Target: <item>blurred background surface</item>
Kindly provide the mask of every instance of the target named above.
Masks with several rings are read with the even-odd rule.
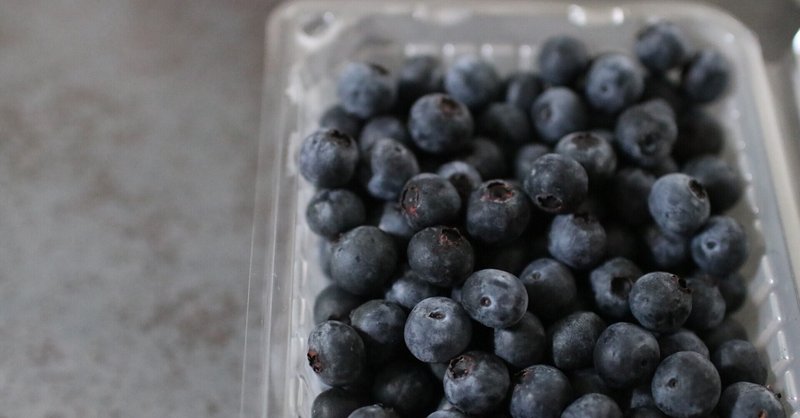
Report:
[[[0,0],[0,323],[0,417],[61,418],[124,417],[226,417],[238,414],[246,296],[261,91],[264,21],[275,2],[263,0]],[[756,31],[770,60],[786,54],[792,36],[800,24],[800,8],[790,0],[747,1],[713,1],[730,11]]]

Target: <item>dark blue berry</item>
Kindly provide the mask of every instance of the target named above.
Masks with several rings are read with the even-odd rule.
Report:
[[[424,229],[415,234],[410,241],[407,252],[409,265],[419,276],[423,280],[437,286],[452,286],[461,282],[472,272],[474,264],[474,252],[470,243],[457,228],[437,226]]]
[[[480,186],[482,182],[482,178],[479,172],[472,165],[462,161],[453,161],[444,164],[439,167],[437,171],[438,175],[450,181],[456,189],[461,198],[462,206],[466,207],[467,201],[472,192]]]
[[[634,388],[630,391],[629,404],[629,409],[632,409],[648,407],[657,408],[653,399],[650,385],[648,381],[647,383]],[[662,359],[665,357],[662,352]]]
[[[354,62],[348,64],[341,73],[337,86],[337,94],[340,102],[346,111],[364,119],[383,113],[389,110],[395,102],[397,90],[397,82],[387,69],[375,64],[360,62]]]
[[[700,108],[691,108],[679,115],[678,122],[678,130],[679,134],[673,150],[673,155],[677,160],[682,162],[695,157],[701,156],[705,154],[719,154],[723,149],[725,140],[723,128],[714,116]]]
[[[714,216],[693,236],[691,243],[691,252],[692,258],[701,270],[714,276],[723,277],[732,274],[745,264],[748,254],[748,246],[747,237],[741,224],[731,217],[723,216]]]
[[[554,323],[548,332],[551,342],[551,352],[554,365],[562,370],[574,370],[593,366],[593,353],[596,341],[606,327],[606,323],[596,313],[583,311],[574,313]]]
[[[360,396],[353,394],[339,388],[331,388],[319,394],[312,403],[311,418],[346,418],[354,411],[368,402]]]
[[[533,129],[527,115],[527,109],[522,110],[512,104],[504,103],[491,103],[483,112],[478,120],[478,129],[480,133],[498,142],[506,151],[510,152],[522,145],[529,142],[533,139]]]
[[[411,137],[418,148],[426,152],[434,154],[446,154],[461,150],[468,146],[472,136],[474,125],[471,114],[465,105],[449,96],[436,93],[423,96],[415,102],[409,113],[408,126]]]
[[[334,244],[331,262],[331,275],[333,280],[344,289],[356,295],[369,295],[381,291],[394,273],[398,258],[398,253],[392,238],[376,227],[370,226],[360,226],[342,235]]]
[[[518,373],[513,386],[509,408],[509,412],[513,418],[558,418],[573,399],[573,392],[568,379],[562,372],[553,367],[545,365],[535,365],[525,369]]]
[[[659,177],[669,174],[678,172],[679,168],[676,161],[672,157],[668,156],[658,161],[655,165],[648,167],[648,170],[655,175]]]
[[[469,276],[462,287],[461,302],[468,314],[475,320],[488,327],[495,328],[504,328],[512,326],[521,320],[528,307],[528,295],[523,284],[516,276],[500,270],[490,269],[484,269],[476,272]]]
[[[710,357],[709,351],[705,344],[693,331],[682,329],[673,333],[661,335],[658,340],[662,359],[663,359],[675,353],[683,351],[691,351],[700,354],[706,358]]]
[[[418,362],[403,360],[398,360],[381,369],[377,374],[371,390],[372,399],[384,406],[392,408],[403,416],[417,416],[427,413],[433,409],[440,396],[441,382],[437,382],[426,366]]]
[[[321,129],[333,129],[344,133],[352,138],[358,138],[362,127],[362,121],[356,116],[349,113],[340,105],[334,105],[325,110],[319,120],[319,125]]]
[[[299,171],[307,181],[319,188],[333,188],[346,185],[353,176],[358,162],[359,154],[355,141],[348,135],[339,131],[330,129],[316,131],[307,137],[303,142],[299,151],[298,162]]]
[[[648,200],[651,189],[656,180],[655,176],[639,168],[630,167],[619,170],[613,177],[609,195],[610,200],[609,204],[613,209],[620,221],[632,226],[638,226],[646,223],[651,220],[648,205]]]
[[[335,284],[331,284],[321,291],[319,295],[315,298],[313,310],[314,317],[314,321],[318,324],[325,321],[332,320],[340,321],[345,323],[349,322],[349,316],[351,311],[363,303],[363,299],[348,292]]]
[[[714,366],[706,357],[694,352],[684,351],[672,355],[663,360],[656,370],[651,385],[652,394],[657,407],[663,412],[672,417],[687,418],[705,416],[713,411],[719,399],[721,391],[720,377]]]
[[[607,249],[606,256],[612,258],[621,257],[631,259],[638,259],[641,252],[641,240],[637,232],[631,228],[616,222],[604,222],[604,228],[606,232],[607,242]]]
[[[660,332],[670,332],[677,331],[686,321],[690,314],[692,307],[692,300],[691,291],[684,280],[673,274],[662,272],[652,272],[640,277],[632,286],[629,297],[630,308],[633,315],[640,324],[651,331]]]
[[[524,182],[533,167],[535,161],[540,157],[551,152],[547,146],[540,144],[528,144],[518,150],[515,157],[514,166],[515,179],[522,183]]]
[[[405,217],[412,229],[417,231],[430,226],[451,224],[456,221],[461,209],[461,200],[455,187],[446,179],[434,174],[423,173],[411,178],[405,185],[400,197],[400,203]]]
[[[716,328],[704,331],[699,331],[698,334],[701,337],[711,353],[715,352],[722,344],[728,341],[736,339],[743,340],[747,340],[747,334],[743,326],[737,321],[728,315]]]
[[[520,275],[520,279],[526,288],[529,298],[529,310],[540,318],[546,321],[551,321],[559,318],[572,310],[577,298],[577,287],[573,276],[569,269],[558,261],[548,258],[541,258],[530,263]]]
[[[491,180],[484,183],[470,195],[467,206],[466,215],[466,227],[469,235],[485,243],[492,244],[508,243],[520,236],[528,225],[531,215],[531,205],[527,196],[520,187],[511,182],[503,180]]]
[[[455,409],[450,410],[444,410],[436,411],[427,416],[427,418],[469,418],[467,415]]]
[[[519,275],[530,261],[533,256],[540,256],[545,255],[546,251],[538,251],[535,247],[538,243],[531,243],[524,233],[521,237],[507,244],[499,245],[490,245],[477,243],[476,248],[476,269],[482,269],[491,268],[506,271],[515,275]]]
[[[588,194],[588,177],[584,168],[572,158],[558,154],[545,154],[537,159],[528,173],[524,181],[524,188],[535,205],[544,212],[560,214],[572,212],[581,204]]]
[[[625,418],[669,418],[661,412],[658,408],[654,406],[649,407],[640,407],[631,409],[626,413]]]
[[[636,325],[623,322],[618,322],[607,327],[597,340],[594,351],[594,367],[606,383],[613,388],[627,388],[646,383],[650,379],[660,360],[660,356],[658,343],[651,333]]]
[[[749,382],[761,385],[765,384],[767,377],[767,368],[761,360],[757,350],[750,342],[738,339],[734,339],[721,344],[714,352],[711,357],[712,362],[719,372],[723,385],[727,386],[737,382]]]
[[[445,74],[444,86],[447,93],[472,109],[481,108],[497,98],[501,88],[501,81],[493,65],[482,59],[472,56],[458,57]]]
[[[710,203],[706,191],[698,181],[687,175],[680,173],[673,173],[659,178],[654,184],[648,198],[648,205],[651,215],[658,226],[665,232],[686,236],[691,234],[705,224],[710,212]]]
[[[605,395],[597,393],[593,393],[584,395],[577,399],[565,409],[561,416],[563,418],[623,418],[622,412],[619,407],[613,399]]]
[[[646,227],[643,235],[646,248],[648,251],[649,260],[656,269],[665,270],[673,270],[678,269],[685,265],[689,257],[689,240],[683,236],[665,232],[653,225]]]
[[[615,130],[617,146],[623,155],[638,165],[644,167],[654,167],[670,156],[678,134],[673,110],[662,100],[654,100],[628,107],[617,119]]]
[[[715,100],[723,94],[727,87],[731,77],[730,73],[731,71],[729,62],[723,55],[716,51],[711,49],[700,49],[690,60],[684,68],[681,80],[681,84],[682,90],[688,99],[697,103],[707,103]]]
[[[579,213],[577,214],[558,215],[554,218],[548,234],[548,249],[552,257],[571,267],[580,270],[592,268],[603,259],[606,253],[606,235],[602,226],[594,216],[586,214]]]
[[[725,301],[717,287],[717,279],[706,275],[696,275],[686,279],[687,287],[691,290],[692,304],[692,308],[691,313],[687,319],[686,326],[691,329],[703,330],[713,328],[719,325],[722,321],[726,313],[726,308]]]
[[[590,105],[596,109],[606,113],[617,113],[638,100],[644,89],[644,81],[642,73],[631,58],[625,55],[616,53],[609,53],[598,57],[594,59],[587,73],[585,83],[585,95]]]
[[[388,408],[378,404],[374,405],[366,406],[357,409],[346,418],[400,418],[400,415],[395,412],[394,409]]]
[[[392,139],[406,146],[411,146],[412,143],[404,122],[393,116],[378,116],[371,119],[364,125],[358,138],[359,149],[363,155],[367,155],[378,140],[387,138]]]
[[[510,327],[498,329],[494,329],[493,350],[494,354],[502,359],[515,368],[524,368],[541,362],[547,349],[546,344],[547,339],[544,328],[538,318],[527,311],[520,321]]]
[[[438,296],[442,293],[442,289],[431,284],[420,277],[418,273],[407,267],[403,272],[401,276],[394,280],[386,291],[384,296],[387,301],[393,302],[409,310],[413,309],[422,300],[432,297]]]
[[[367,189],[371,196],[379,199],[391,201],[397,199],[407,181],[419,173],[420,169],[416,157],[412,151],[394,139],[384,138],[376,141],[367,157],[366,164],[362,165],[364,170],[361,174],[365,180]]]
[[[491,354],[478,351],[470,351],[451,360],[443,381],[445,395],[449,402],[461,410],[469,414],[482,414],[496,411],[505,401],[510,384],[510,378],[506,367],[502,360]]]
[[[573,83],[585,70],[589,62],[589,55],[586,46],[579,40],[570,36],[561,35],[548,38],[543,44],[539,53],[538,62],[540,73],[543,80],[552,85],[568,85]]]
[[[739,382],[727,387],[721,396],[718,410],[720,418],[737,418],[756,417],[761,418],[782,417],[786,414],[780,400],[780,396],[776,394],[768,388],[757,384],[746,382]]]
[[[687,41],[679,27],[668,21],[658,21],[643,28],[636,36],[634,51],[643,65],[653,72],[662,73],[682,65],[688,56],[688,48]]]
[[[683,112],[686,106],[684,98],[680,90],[679,85],[664,74],[652,74],[645,78],[645,87],[641,99],[645,101],[660,99],[667,103],[676,114]],[[678,137],[678,143],[682,139]],[[681,130],[678,131],[682,134]]]
[[[583,132],[576,132],[563,137],[557,144],[555,148],[555,152],[572,158],[582,165],[585,170],[590,181],[593,185],[597,185],[601,184],[610,178],[616,170],[617,164],[617,158],[614,150],[611,144],[605,138],[591,131],[585,131]]]
[[[409,239],[413,236],[414,231],[408,223],[404,215],[402,208],[398,202],[384,202],[383,209],[378,224],[379,229],[392,236],[398,243],[401,248],[405,248]]]
[[[580,97],[570,89],[562,87],[554,87],[546,90],[535,100],[531,109],[531,119],[541,139],[549,143],[554,143],[564,136],[570,133],[585,130],[588,124],[587,111]]]
[[[684,166],[682,171],[696,179],[705,189],[708,194],[712,212],[719,213],[726,211],[735,205],[739,200],[743,193],[743,186],[742,181],[737,172],[723,160],[715,156],[707,155],[689,160]]]
[[[346,324],[336,321],[326,321],[316,326],[309,335],[308,344],[307,359],[310,367],[325,384],[332,386],[341,386],[355,383],[361,376],[365,369],[366,357],[364,344],[356,330]]]
[[[719,290],[725,302],[726,308],[726,313],[730,314],[739,310],[745,302],[747,294],[747,288],[743,278],[740,273],[734,273],[718,281],[717,284]]]
[[[405,111],[419,98],[427,94],[443,91],[443,73],[439,59],[433,56],[427,55],[420,55],[407,58],[397,73],[398,83],[398,102],[401,111]]]
[[[306,221],[312,231],[319,235],[330,238],[334,238],[340,234],[365,223],[366,215],[364,205],[358,195],[346,189],[325,189],[316,193],[309,202],[306,211]]]
[[[464,351],[469,344],[472,337],[472,326],[469,316],[459,304],[448,298],[442,297],[433,297],[422,301],[411,311],[405,324],[404,337],[407,348],[419,360],[425,362],[443,362],[447,361]]]
[[[493,179],[506,177],[508,166],[505,155],[500,147],[494,142],[487,139],[478,137],[474,139],[465,152],[458,156],[459,159],[473,166],[480,174],[483,179]]]
[[[598,374],[594,368],[590,368],[586,369],[582,369],[569,372],[569,379],[576,396],[581,396],[592,393],[598,393],[609,396],[614,396],[615,391],[608,386]]]
[[[618,257],[607,261],[593,270],[589,276],[591,286],[597,311],[606,317],[613,320],[622,320],[630,317],[630,309],[628,300],[631,288],[635,282],[642,275],[642,271],[631,261],[625,258]]]
[[[534,101],[543,90],[541,79],[536,74],[529,72],[518,72],[509,76],[506,82],[505,102],[515,106],[520,110],[526,113],[529,112]]]
[[[403,332],[406,319],[406,313],[399,305],[384,300],[376,299],[367,302],[353,310],[350,314],[350,324],[359,334],[365,346],[368,363],[372,365],[382,364],[399,353],[403,343]]]

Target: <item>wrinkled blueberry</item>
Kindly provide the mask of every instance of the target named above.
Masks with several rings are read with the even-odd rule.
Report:
[[[464,351],[472,339],[472,326],[469,316],[459,304],[448,298],[442,297],[433,297],[422,301],[411,311],[405,324],[404,337],[407,348],[419,360],[427,363],[436,362],[445,362]]]

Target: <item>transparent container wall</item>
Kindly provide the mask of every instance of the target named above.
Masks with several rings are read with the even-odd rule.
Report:
[[[799,276],[789,256],[800,253],[796,197],[786,168],[791,164],[778,130],[759,46],[751,33],[736,20],[716,10],[692,4],[676,3],[577,6],[507,2],[392,2],[350,1],[346,2],[300,2],[284,5],[274,12],[268,24],[265,87],[250,292],[248,300],[248,324],[242,398],[242,417],[309,417],[312,399],[322,388],[305,363],[306,338],[313,325],[312,310],[314,297],[327,284],[318,264],[318,241],[304,223],[304,207],[314,190],[298,176],[294,155],[303,137],[315,129],[320,113],[335,100],[334,83],[339,70],[349,60],[371,60],[395,69],[408,54],[436,54],[447,64],[461,54],[477,54],[493,62],[503,74],[518,69],[536,69],[535,58],[542,41],[552,34],[567,33],[584,40],[594,54],[609,51],[631,51],[634,34],[647,20],[667,18],[684,28],[695,46],[712,46],[727,56],[734,68],[734,80],[727,96],[709,109],[723,122],[728,135],[726,158],[739,167],[749,185],[744,198],[732,213],[745,224],[750,236],[751,257],[744,270],[749,284],[749,299],[737,318],[746,326],[750,339],[755,342],[770,369],[770,381],[796,417],[800,417],[796,376],[800,371],[794,347],[800,345],[800,327],[795,279]]]

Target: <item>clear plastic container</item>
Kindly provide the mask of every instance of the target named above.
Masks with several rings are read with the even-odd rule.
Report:
[[[346,61],[368,59],[396,68],[405,56],[424,53],[440,55],[446,64],[459,54],[477,53],[495,63],[501,72],[535,68],[535,58],[541,42],[551,34],[566,33],[582,38],[594,53],[611,50],[631,51],[634,33],[650,19],[667,18],[682,26],[695,46],[710,45],[723,53],[734,66],[734,79],[728,95],[709,109],[724,123],[727,133],[726,157],[739,167],[748,184],[746,195],[732,213],[748,227],[752,253],[745,270],[749,285],[748,302],[737,315],[769,367],[769,381],[781,394],[792,417],[800,417],[797,380],[800,370],[796,348],[800,343],[800,304],[796,282],[800,275],[800,222],[796,192],[789,169],[798,161],[782,134],[759,45],[753,34],[738,21],[718,10],[694,4],[669,2],[616,5],[588,3],[583,5],[489,1],[363,1],[307,1],[286,3],[273,12],[267,26],[267,49],[260,151],[243,377],[241,417],[309,417],[312,399],[322,389],[305,362],[306,337],[313,326],[312,311],[313,299],[326,283],[317,261],[317,240],[304,223],[304,209],[313,189],[299,177],[295,164],[296,151],[303,137],[315,129],[320,112],[335,100],[334,85],[336,76]]]

